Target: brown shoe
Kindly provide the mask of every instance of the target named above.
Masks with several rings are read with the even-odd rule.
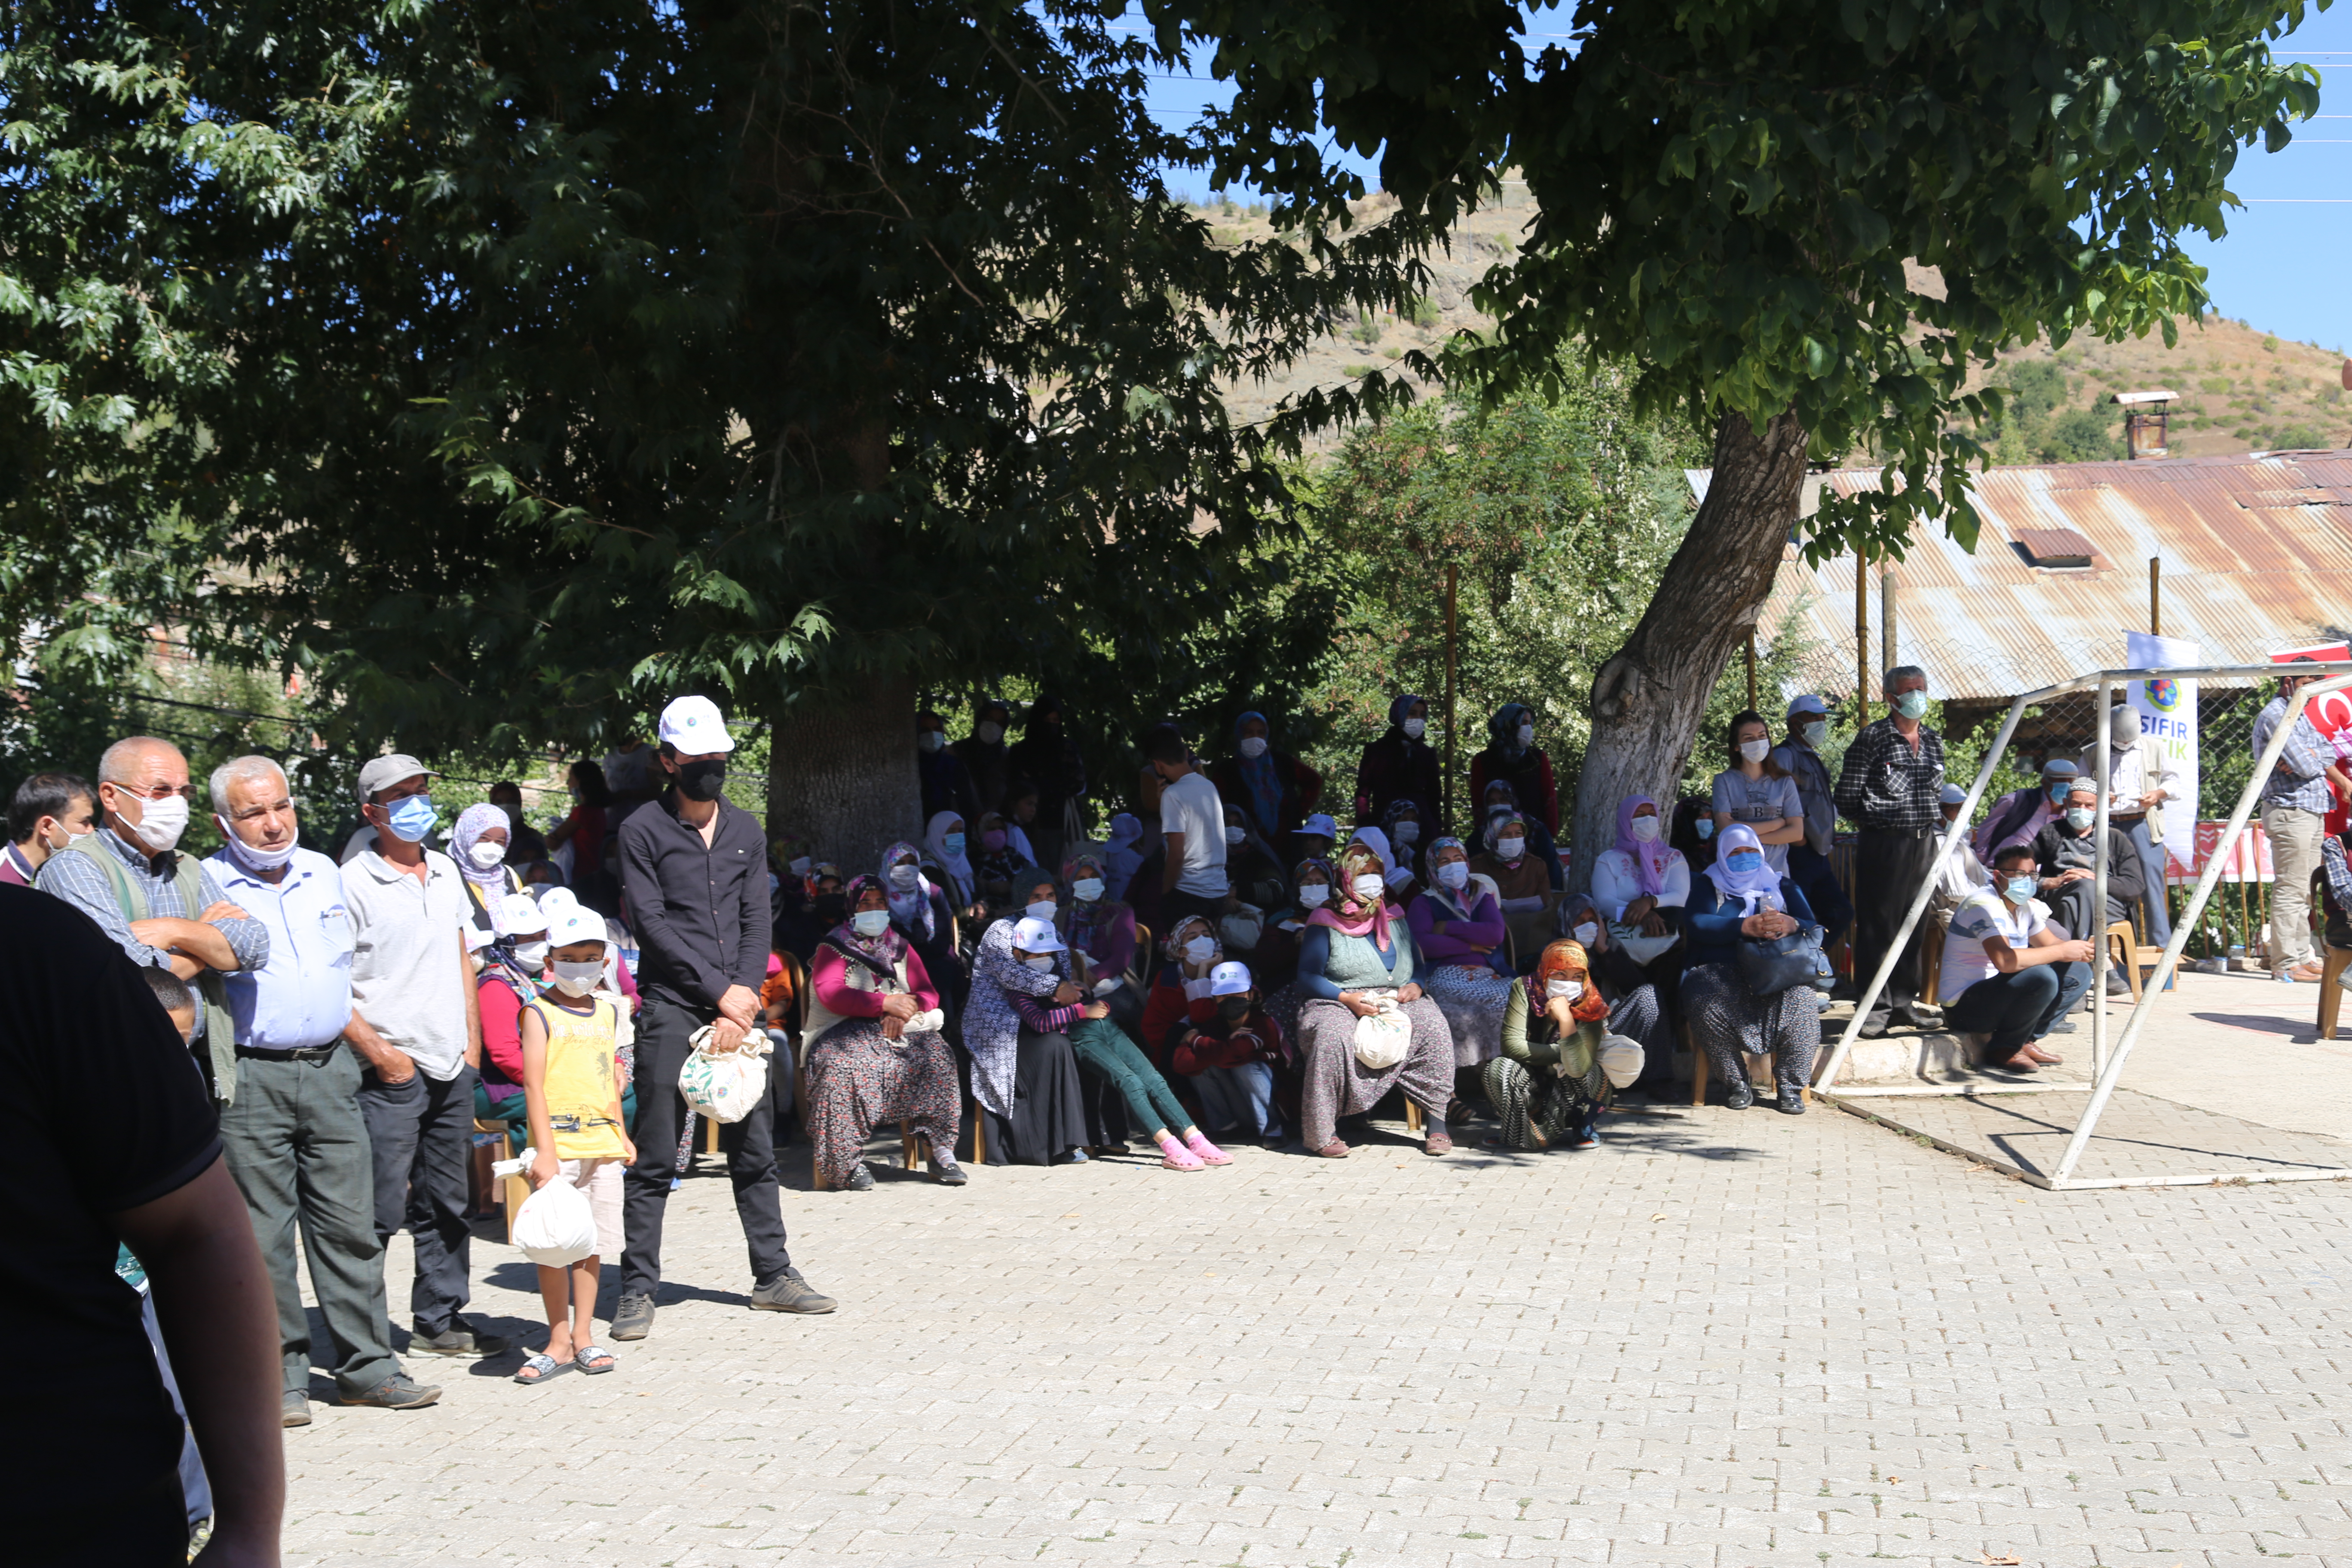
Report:
[[[2323,979],[2325,971],[2318,963],[2306,963],[2291,968],[2287,973],[2295,981],[2307,984],[2317,983]]]
[[[1425,1135],[1423,1152],[1426,1156],[1442,1156],[1449,1154],[1454,1151],[1454,1142],[1448,1133],[1441,1130],[1433,1129]]]
[[[2030,1043],[2021,1048],[2019,1055],[2044,1066],[2063,1065],[2064,1059],[2062,1056],[2043,1050],[2034,1044]]]
[[[2008,1059],[1986,1064],[1996,1070],[2026,1073],[2037,1071],[2042,1064],[2023,1049]]]
[[[1347,1157],[1349,1152],[1349,1146],[1339,1138],[1335,1137],[1318,1150],[1318,1153],[1323,1158],[1339,1159]]]

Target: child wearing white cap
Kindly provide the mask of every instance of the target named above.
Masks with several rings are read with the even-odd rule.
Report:
[[[1212,1129],[1223,1137],[1238,1131],[1274,1149],[1285,1142],[1286,1116],[1276,1095],[1292,1062],[1278,1024],[1264,1010],[1250,969],[1239,961],[1215,964],[1210,978],[1213,1011],[1206,1022],[1181,1021],[1170,1030],[1168,1044],[1172,1066],[1194,1083]]]

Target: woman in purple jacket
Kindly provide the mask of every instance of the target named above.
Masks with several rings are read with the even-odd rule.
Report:
[[[1451,1026],[1457,1068],[1475,1068],[1500,1053],[1503,1023],[1513,984],[1505,953],[1506,926],[1503,913],[1494,896],[1470,886],[1467,851],[1458,839],[1442,836],[1428,847],[1426,861],[1432,882],[1412,902],[1407,917],[1423,966],[1417,976]]]

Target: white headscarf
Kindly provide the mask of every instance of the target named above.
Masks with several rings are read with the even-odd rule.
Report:
[[[927,826],[924,843],[934,862],[950,879],[953,901],[959,906],[970,905],[973,896],[974,874],[970,861],[965,854],[950,855],[944,846],[948,823],[962,820],[961,813],[947,811],[936,814]],[[966,821],[967,849],[973,825]]]
[[[1780,891],[1780,878],[1763,858],[1763,846],[1750,826],[1735,823],[1717,834],[1717,857],[1704,873],[1714,882],[1724,898],[1741,900],[1743,917],[1767,911],[1786,911]],[[1760,862],[1755,870],[1742,875],[1734,872],[1729,865],[1730,854],[1742,847],[1757,851]]]
[[[480,803],[461,812],[452,830],[450,853],[464,879],[477,887],[491,920],[494,933],[500,938],[515,935],[519,930],[543,929],[537,925],[518,928],[513,923],[507,903],[525,897],[513,890],[518,876],[505,861],[486,870],[475,865],[470,853],[484,833],[493,828],[508,832],[510,845],[513,826],[501,806]]]

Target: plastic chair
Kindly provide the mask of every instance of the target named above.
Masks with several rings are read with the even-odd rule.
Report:
[[[2322,964],[2323,972],[2317,1011],[2317,1039],[2327,1040],[2336,1038],[2343,990],[2339,980],[2347,965],[2352,965],[2352,950],[2324,945]]]
[[[2137,933],[2131,920],[2126,919],[2111,923],[2106,930],[2105,942],[2108,957],[2125,969],[2133,1003],[2136,1006],[2141,999],[2141,980]],[[2104,984],[2104,976],[2095,976],[2094,980],[2095,995]]]

